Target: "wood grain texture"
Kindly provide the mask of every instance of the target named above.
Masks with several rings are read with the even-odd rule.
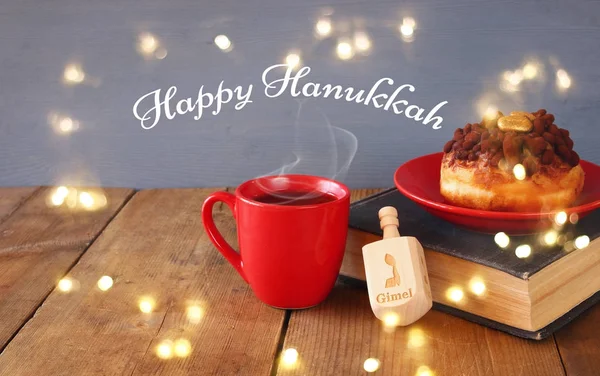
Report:
[[[70,272],[68,276],[78,283],[79,289],[68,294],[54,291],[30,321],[8,346],[0,358],[0,375],[13,376],[40,374],[47,375],[240,375],[264,375],[270,372],[278,343],[285,312],[268,307],[257,300],[248,286],[211,244],[202,228],[200,210],[203,201],[213,189],[143,191],[136,194]],[[156,347],[164,341],[188,340],[192,347],[188,357],[157,358]],[[227,240],[235,246],[235,227],[231,213],[215,208],[215,221]],[[114,286],[104,293],[95,284],[103,274],[114,279]],[[155,301],[153,313],[140,313],[139,302],[144,296]],[[187,315],[188,306],[200,306],[202,313],[199,321]]]
[[[415,375],[427,367],[437,375],[511,375],[515,374],[532,375],[565,375],[553,338],[538,342],[528,341],[477,325],[437,311],[431,311],[413,325],[389,331],[374,317],[370,307],[366,290],[338,283],[328,300],[316,308],[292,313],[284,343],[284,349],[291,347],[296,348],[300,355],[297,366],[290,367],[281,362],[278,366],[279,374],[320,375],[329,375],[333,369],[337,374],[352,375],[364,374],[363,363],[368,358],[378,358],[381,362],[381,375]],[[373,193],[357,191],[352,198],[357,199]],[[352,247],[352,237],[350,233],[348,247]]]
[[[331,375],[333,370],[340,375],[365,375],[363,364],[367,358],[377,358],[381,363],[380,375],[418,375],[418,370],[425,365],[436,375],[541,375],[564,375],[558,352],[552,339],[536,342],[518,338],[433,310],[413,325],[388,332],[373,315],[370,309],[367,292],[363,289],[338,284],[326,302],[316,308],[292,313],[283,348],[295,347],[300,355],[297,367],[289,367],[282,363],[278,366],[280,375]]]
[[[16,187],[14,188],[0,188],[0,223],[9,216],[28,198],[39,188],[37,187]]]
[[[70,268],[87,248],[92,241],[111,219],[133,192],[128,189],[107,189],[103,191],[107,199],[107,206],[96,211],[91,211],[48,206],[48,198],[53,192],[53,188],[44,188],[39,190],[16,211],[0,225],[0,350],[6,343],[32,314]],[[15,192],[17,197],[22,196]]]
[[[555,334],[556,342],[568,376],[594,376],[598,375],[600,368],[600,305],[597,305],[581,315],[578,319]]]

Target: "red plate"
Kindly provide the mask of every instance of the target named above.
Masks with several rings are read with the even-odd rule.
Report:
[[[529,234],[541,231],[551,227],[557,212],[499,212],[470,209],[456,206],[446,203],[440,192],[440,170],[443,153],[435,153],[410,160],[398,168],[394,176],[395,184],[399,191],[432,214],[450,222],[458,226],[481,232],[491,233],[504,232],[508,234]],[[581,218],[600,207],[600,166],[586,161],[579,162],[585,173],[585,183],[582,193],[573,207],[563,210],[569,215],[576,214]]]

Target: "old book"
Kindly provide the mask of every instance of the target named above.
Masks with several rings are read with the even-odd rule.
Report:
[[[396,207],[399,213],[400,234],[418,238],[424,248],[435,308],[457,315],[470,320],[526,338],[542,339],[569,322],[600,299],[600,209],[574,224],[569,223],[551,234],[544,233],[527,236],[510,236],[510,244],[503,249],[496,243],[495,236],[462,229],[431,215],[406,198],[395,189],[390,189],[355,203],[351,207],[349,239],[340,275],[355,281],[365,281],[361,250],[363,245],[381,239],[377,212],[381,207],[390,205]],[[532,250],[529,256],[526,252],[515,252],[517,246],[528,244]]]

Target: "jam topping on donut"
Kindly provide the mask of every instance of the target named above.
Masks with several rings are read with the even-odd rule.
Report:
[[[555,161],[556,157],[573,167],[579,164],[580,157],[573,149],[573,143],[568,130],[559,128],[554,122],[555,118],[543,108],[534,113],[514,112],[505,117],[500,111],[494,116],[486,117],[479,123],[467,123],[465,127],[456,129],[452,140],[448,141],[444,147],[444,153],[450,153],[454,151],[454,158],[458,160],[475,161],[481,159],[493,167],[502,167],[511,169],[517,164],[523,164],[529,177],[539,170],[540,165],[550,165]]]

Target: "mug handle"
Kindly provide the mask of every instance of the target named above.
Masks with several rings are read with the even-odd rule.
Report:
[[[243,271],[243,263],[240,254],[235,251],[226,241],[218,230],[213,219],[213,206],[219,202],[224,202],[231,210],[235,217],[235,196],[229,192],[220,191],[209,195],[202,205],[202,220],[204,228],[213,244],[219,251],[236,270],[247,283],[249,283]]]

